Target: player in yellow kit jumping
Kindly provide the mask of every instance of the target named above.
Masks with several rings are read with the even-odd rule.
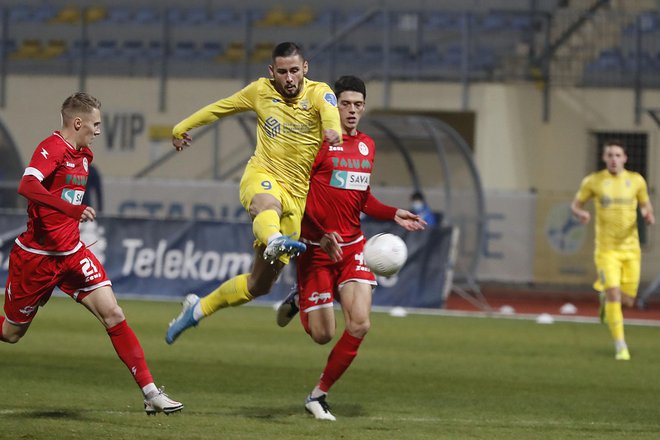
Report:
[[[298,241],[309,183],[310,170],[323,140],[335,146],[341,144],[341,127],[335,94],[327,84],[306,79],[308,65],[299,46],[289,41],[275,46],[270,67],[270,78],[260,78],[228,98],[222,99],[201,109],[179,123],[173,128],[173,145],[179,152],[190,146],[192,140],[188,131],[230,115],[251,110],[257,114],[257,143],[254,155],[249,160],[240,183],[240,200],[252,218],[255,238],[255,257],[251,273],[239,275],[223,283],[215,290],[201,299],[192,293],[186,296],[181,314],[169,325],[165,341],[171,345],[184,330],[198,324],[201,319],[222,308],[241,305],[269,292],[289,258],[305,251],[305,245]]]
[[[584,209],[584,205],[590,198],[594,198],[596,219],[595,232],[595,250],[594,257],[598,278],[594,285],[595,290],[604,293],[601,317],[607,324],[615,344],[615,359],[620,360],[630,360],[630,355],[624,336],[624,327],[622,309],[622,303],[629,307],[633,307],[639,283],[641,266],[641,252],[637,228],[637,205],[645,221],[649,225],[656,223],[645,180],[640,174],[626,170],[624,166],[627,160],[627,156],[623,142],[616,140],[605,142],[603,154],[606,169],[591,174],[584,178],[571,206],[573,212],[584,225],[590,221],[590,213]]]

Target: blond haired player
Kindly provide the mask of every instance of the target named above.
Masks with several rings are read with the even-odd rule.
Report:
[[[311,167],[323,140],[335,146],[341,144],[341,128],[335,95],[327,84],[306,79],[308,65],[299,46],[289,41],[275,46],[270,67],[270,78],[260,78],[233,95],[206,106],[176,125],[173,130],[173,145],[179,152],[191,144],[190,130],[239,112],[252,111],[257,114],[257,143],[254,155],[249,160],[240,183],[240,200],[253,220],[255,255],[252,271],[232,278],[201,299],[192,293],[186,296],[181,314],[169,325],[165,341],[171,345],[184,330],[198,324],[199,320],[222,308],[241,305],[269,292],[289,258],[303,252],[306,247],[299,240],[301,222],[308,190]]]
[[[638,205],[644,221],[650,225],[656,223],[644,178],[638,173],[624,169],[627,158],[624,144],[616,139],[605,143],[602,158],[607,167],[584,178],[571,206],[573,212],[583,225],[590,222],[590,213],[584,209],[584,205],[589,199],[594,198],[596,219],[595,232],[595,248],[594,257],[598,278],[594,285],[595,290],[605,293],[601,297],[601,319],[607,323],[615,345],[615,359],[620,360],[630,360],[630,355],[624,336],[624,324],[622,310],[622,303],[629,307],[633,307],[639,283],[641,262],[641,252],[637,228],[637,209]]]

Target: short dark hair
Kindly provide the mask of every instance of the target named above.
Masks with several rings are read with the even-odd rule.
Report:
[[[424,197],[421,191],[416,191],[411,194],[411,199],[414,200],[420,200],[424,201],[425,198]]]
[[[284,42],[279,44],[273,49],[272,56],[273,61],[278,57],[287,57],[295,55],[299,55],[304,61],[304,55],[302,49],[298,44],[291,42]]]
[[[627,147],[624,142],[620,139],[612,138],[614,139],[609,139],[604,142],[604,149],[611,146],[617,146],[623,149],[624,153],[627,154]]]
[[[95,109],[101,109],[101,102],[96,98],[89,94],[84,92],[77,92],[65,99],[62,105],[61,110],[62,117],[65,119],[69,119],[81,114],[89,114]]]
[[[348,91],[352,91],[357,92],[362,94],[364,99],[366,99],[366,87],[364,82],[359,78],[355,76],[347,75],[339,78],[334,84],[334,91],[336,96],[339,97],[343,92]]]

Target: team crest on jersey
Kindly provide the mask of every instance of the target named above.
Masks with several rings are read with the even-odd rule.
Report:
[[[369,153],[369,148],[365,143],[361,142],[359,142],[358,147],[359,151],[363,156],[367,156]]]
[[[87,158],[83,158],[83,168],[86,170],[84,171],[88,171],[88,162]]]
[[[338,106],[337,105],[337,100],[334,94],[330,92],[327,92],[324,96],[324,100],[330,104],[334,107]]]
[[[301,103],[299,104],[301,109],[307,111],[309,108],[309,101],[307,100],[303,100],[299,102]]]

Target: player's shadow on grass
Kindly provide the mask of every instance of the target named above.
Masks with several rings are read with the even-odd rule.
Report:
[[[278,407],[245,407],[235,408],[231,413],[235,416],[256,419],[280,419],[295,415],[305,415],[311,417],[306,411],[302,402],[300,405],[290,405]],[[331,412],[338,417],[365,417],[367,414],[361,405],[351,404],[347,405],[343,404],[339,408],[331,407]]]
[[[80,411],[64,410],[37,410],[35,411],[29,411],[18,414],[13,417],[20,417],[28,419],[57,419],[80,420],[86,419]]]

